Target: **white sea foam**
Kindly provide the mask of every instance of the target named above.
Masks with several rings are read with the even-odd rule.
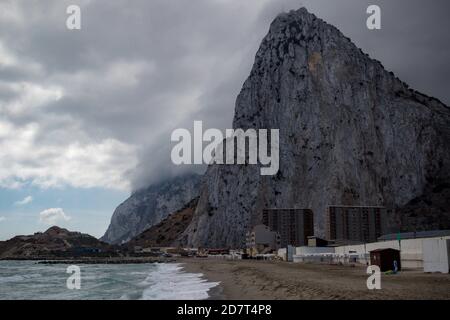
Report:
[[[185,273],[179,264],[158,264],[156,269],[152,271],[149,275],[141,284],[146,286],[142,295],[142,299],[147,300],[200,300],[207,299],[209,296],[208,291],[220,284],[217,282],[209,282],[203,278],[203,274],[199,273]]]

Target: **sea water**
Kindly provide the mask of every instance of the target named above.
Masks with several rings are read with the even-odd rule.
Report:
[[[54,265],[39,264],[33,261],[0,261],[0,300],[44,300],[67,299],[85,300],[148,299],[176,300],[183,299],[201,300],[209,298],[209,289],[216,287],[218,283],[206,281],[201,273],[185,273],[180,264],[100,264],[96,265],[80,264],[81,274],[81,289],[68,290],[66,283],[71,274],[66,272],[69,265],[60,264]]]

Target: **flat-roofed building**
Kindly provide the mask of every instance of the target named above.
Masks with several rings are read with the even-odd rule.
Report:
[[[327,235],[328,239],[340,243],[344,242],[351,243],[363,243],[376,242],[379,237],[386,232],[386,208],[373,206],[329,206],[327,214]]]
[[[314,235],[314,226],[313,211],[309,209],[264,209],[263,214],[262,221],[270,230],[278,233],[280,237],[280,247],[286,247],[289,245],[297,247],[298,246],[305,246],[308,242],[307,237]]]
[[[326,240],[318,237],[316,236],[309,236],[307,246],[310,247],[327,247],[329,243],[330,242]]]

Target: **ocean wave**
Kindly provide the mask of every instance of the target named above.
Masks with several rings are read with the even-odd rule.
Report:
[[[30,274],[18,275],[4,276],[0,276],[0,283],[19,282],[25,281],[31,279],[38,278],[42,276],[42,275],[37,273],[35,274]]]
[[[0,277],[0,283],[17,282],[19,282],[25,280],[25,277],[24,277],[20,275],[12,275],[14,276],[10,276]]]
[[[55,299],[72,300],[113,300],[117,299],[132,300],[148,300],[161,299],[165,300],[194,299],[205,299],[209,297],[208,291],[220,283],[209,282],[203,278],[203,273],[185,273],[180,264],[153,264],[131,265],[82,265],[81,270],[81,290],[69,290],[66,285],[69,275],[66,271],[66,267],[57,265],[43,267],[30,262],[24,263],[4,262],[0,274],[0,300],[30,299],[35,300],[51,300]]]
[[[141,299],[146,300],[203,300],[209,298],[208,291],[220,284],[217,282],[209,282],[203,278],[203,274],[199,273],[186,273],[182,271],[182,267],[178,264],[159,264],[141,284],[142,285],[149,286],[143,291]]]

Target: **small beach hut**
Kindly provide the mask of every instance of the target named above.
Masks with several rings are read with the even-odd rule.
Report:
[[[371,265],[375,265],[379,266],[382,272],[396,269],[395,268],[395,260],[397,267],[397,271],[401,271],[400,251],[392,248],[387,248],[383,249],[379,249],[370,251],[370,257]]]

